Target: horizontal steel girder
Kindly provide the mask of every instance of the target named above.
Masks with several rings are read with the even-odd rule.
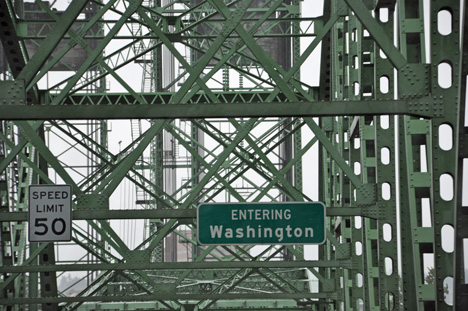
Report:
[[[200,293],[194,294],[185,294],[157,293],[159,294],[133,296],[129,295],[123,296],[103,296],[81,297],[58,297],[36,298],[15,298],[9,299],[9,303],[17,305],[22,304],[48,303],[71,302],[101,302],[124,301],[132,302],[139,301],[152,301],[161,300],[165,301],[172,300],[194,300],[217,299],[235,300],[246,299],[292,299],[327,298],[334,297],[336,293],[275,293],[267,294],[263,293],[257,294],[204,294]]]
[[[438,98],[429,97],[417,99],[405,100],[361,100],[339,101],[295,102],[266,102],[232,103],[182,104],[141,104],[135,103],[135,99],[129,98],[119,105],[105,105],[106,101],[98,100],[102,104],[94,105],[40,105],[36,106],[16,105],[0,105],[0,114],[4,120],[33,120],[56,119],[132,119],[136,118],[167,119],[183,118],[187,119],[206,118],[257,117],[304,117],[337,116],[391,115],[409,115],[427,118],[443,116],[442,101]],[[130,95],[121,95],[125,97]]]
[[[134,219],[196,219],[196,209],[164,209],[142,210],[101,210],[91,209],[89,210],[77,210],[73,211],[73,220],[89,220]],[[326,216],[361,216],[371,218],[378,218],[379,214],[379,208],[371,206],[369,207],[337,207],[327,208],[326,212]],[[0,214],[0,222],[7,221],[28,221],[28,212],[5,212]]]
[[[272,268],[314,268],[318,267],[322,268],[341,267],[352,267],[351,259],[345,259],[341,260],[317,261],[237,261],[197,262],[165,262],[161,263],[153,262],[137,262],[115,263],[91,264],[65,264],[45,266],[44,265],[0,266],[0,273],[14,273],[37,272],[66,271],[100,271],[113,270],[117,271],[130,270],[174,270],[197,269],[238,269],[249,268],[253,269]]]

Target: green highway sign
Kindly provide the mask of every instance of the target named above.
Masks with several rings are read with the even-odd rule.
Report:
[[[228,245],[251,244],[322,244],[326,241],[325,228],[326,209],[322,202],[276,202],[274,203],[204,203],[199,205],[197,212],[197,235],[199,243],[203,245]]]

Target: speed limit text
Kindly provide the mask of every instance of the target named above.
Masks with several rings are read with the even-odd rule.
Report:
[[[64,204],[44,204],[42,205],[36,205],[36,207],[35,209],[37,213],[57,212],[62,212],[63,210]]]
[[[66,191],[33,191],[32,194],[32,198],[35,199],[56,199],[54,200],[61,199],[68,199],[69,195],[70,194]]]

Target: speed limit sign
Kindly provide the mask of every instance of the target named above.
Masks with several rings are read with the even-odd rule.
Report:
[[[72,189],[71,185],[29,185],[29,242],[46,242],[67,241],[71,241],[72,213]]]

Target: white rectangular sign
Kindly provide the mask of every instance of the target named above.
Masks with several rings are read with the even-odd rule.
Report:
[[[29,242],[46,242],[71,241],[72,213],[72,189],[71,185],[29,185]]]

